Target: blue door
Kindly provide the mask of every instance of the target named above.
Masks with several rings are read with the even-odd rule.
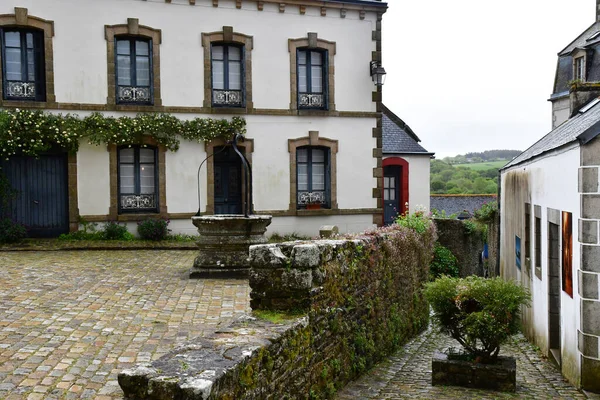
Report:
[[[242,214],[242,196],[241,163],[240,159],[231,146],[215,150],[214,163],[214,196],[215,214]]]
[[[7,205],[0,210],[0,214],[26,226],[29,237],[53,237],[69,231],[68,206],[67,163],[66,154],[46,154],[38,157],[16,156],[0,161],[0,167],[11,186],[15,191],[15,196],[10,199]]]
[[[400,205],[400,166],[386,166],[384,169],[384,224],[389,225],[393,223],[401,210]]]

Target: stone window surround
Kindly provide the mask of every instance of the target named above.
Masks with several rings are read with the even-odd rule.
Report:
[[[203,106],[207,108],[212,108],[212,70],[211,45],[214,43],[235,44],[243,46],[243,65],[244,71],[243,84],[244,98],[243,107],[231,107],[231,109],[248,111],[253,109],[252,90],[252,62],[253,36],[235,32],[231,26],[223,26],[222,31],[206,33],[201,33],[201,43],[203,47],[204,59],[204,97]],[[217,107],[220,109],[228,109],[228,107]]]
[[[157,150],[158,156],[158,187],[159,209],[159,213],[133,213],[119,214],[118,201],[118,146],[114,144],[107,145],[107,150],[109,153],[109,165],[110,205],[108,217],[109,220],[124,221],[140,221],[149,218],[161,218],[168,219],[168,214],[166,200],[166,147],[157,143],[154,139],[148,136],[143,137],[142,145],[154,146]]]
[[[56,103],[54,88],[53,50],[54,22],[37,17],[28,15],[28,8],[14,7],[15,13],[0,15],[0,27],[8,27],[31,28],[39,30],[43,32],[45,66],[44,64],[46,95],[46,100],[41,102],[37,101],[9,100],[3,100],[3,85],[0,85],[0,106],[7,106],[28,107],[32,106],[45,107]]]
[[[205,143],[205,149],[206,155],[210,157],[207,162],[207,201],[204,215],[213,215],[215,211],[214,204],[214,156],[214,148],[229,145],[227,140],[221,138],[217,138]],[[254,140],[252,139],[244,138],[244,142],[238,143],[238,147],[243,153],[251,167],[252,165],[252,156],[254,149]],[[244,175],[242,172],[242,197],[245,192],[245,184]]]
[[[543,280],[542,275],[542,236],[541,232],[542,226],[542,210],[540,205],[534,205],[534,224],[533,228],[534,234],[534,268],[535,274],[538,279]]]
[[[327,51],[327,102],[326,111],[335,111],[335,70],[334,63],[336,51],[336,42],[329,41],[318,38],[318,34],[313,32],[309,32],[306,38],[288,39],[288,48],[290,55],[290,91],[291,95],[290,102],[290,109],[295,110],[304,111],[298,108],[298,93],[297,70],[297,50],[301,48],[320,50]],[[308,109],[307,112],[318,112],[319,110]]]
[[[319,131],[309,131],[309,136],[295,139],[288,139],[288,150],[290,154],[290,198],[289,213],[295,213],[302,211],[302,214],[310,214],[314,211],[320,211],[320,210],[297,210],[297,163],[296,158],[297,148],[305,146],[316,146],[328,148],[330,151],[330,198],[331,210],[338,210],[337,195],[337,163],[338,141],[326,138],[319,137]]]
[[[107,105],[127,108],[127,106],[140,107],[162,106],[160,83],[160,45],[162,41],[162,34],[160,29],[156,29],[139,24],[138,18],[127,18],[127,24],[109,25],[104,26],[107,45],[107,72],[108,82]],[[120,36],[140,37],[146,39],[150,39],[152,44],[152,89],[153,93],[151,106],[142,104],[136,105],[118,105],[116,102],[116,78],[115,37]]]

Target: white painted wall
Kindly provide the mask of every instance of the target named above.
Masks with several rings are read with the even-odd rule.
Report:
[[[571,212],[573,220],[573,299],[561,290],[561,345],[563,365],[563,373],[574,382],[578,379],[572,374],[579,369],[579,361],[577,349],[577,330],[580,325],[580,297],[578,293],[578,272],[580,268],[580,251],[577,222],[580,217],[580,197],[578,191],[578,168],[580,164],[580,156],[579,147],[575,145],[566,150],[557,151],[530,163],[512,168],[502,174],[501,225],[501,254],[500,267],[502,276],[514,278],[532,289],[533,306],[527,314],[529,319],[529,330],[536,343],[544,352],[548,353],[548,225],[547,208]],[[525,232],[523,207],[513,203],[514,197],[525,198],[531,205],[531,255],[535,258],[535,233],[534,204],[542,207],[542,235],[541,248],[542,281],[534,275],[535,260],[532,260],[532,279],[517,270],[515,263],[515,235],[521,237],[523,263],[525,258],[524,240]],[[517,172],[527,177],[528,183],[527,193],[520,193],[520,187],[507,184],[507,175]]]
[[[565,98],[553,101],[552,106],[552,129],[553,129],[560,125],[564,122],[569,119],[570,113],[570,99],[568,96]]]
[[[110,203],[110,196],[109,153],[106,146],[94,146],[82,141],[77,157],[77,168],[78,174],[77,178],[79,211],[81,215],[104,215],[108,214]]]
[[[263,12],[257,11],[255,2],[248,2],[240,9],[236,9],[234,0],[220,0],[218,9],[208,0],[198,0],[195,6],[190,6],[188,1],[176,0],[169,4],[162,0],[52,0],[20,0],[0,2],[0,14],[13,14],[15,6],[28,8],[30,15],[54,21],[54,66],[56,98],[57,102],[104,104],[107,96],[107,57],[104,25],[125,24],[128,18],[139,18],[139,24],[162,30],[161,59],[161,86],[163,106],[202,106],[204,85],[203,50],[201,43],[201,32],[221,31],[224,25],[233,27],[234,31],[254,36],[254,47],[252,55],[254,107],[259,108],[288,109],[290,101],[290,57],[288,49],[288,38],[306,38],[308,32],[317,32],[320,38],[336,42],[335,72],[336,109],[347,111],[375,111],[375,105],[370,98],[374,88],[369,73],[369,62],[375,47],[371,32],[375,29],[376,14],[368,11],[364,20],[359,20],[358,11],[349,10],[345,19],[340,18],[339,11],[329,9],[327,17],[321,17],[319,7],[307,7],[306,15],[300,15],[298,6],[287,5],[285,13],[280,13],[277,4],[265,4]]]

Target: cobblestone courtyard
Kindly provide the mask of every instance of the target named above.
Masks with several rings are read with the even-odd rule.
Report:
[[[189,338],[202,335],[230,322],[235,316],[249,311],[249,288],[246,280],[188,280],[187,275],[196,251],[93,251],[0,252],[0,399],[75,399],[84,398],[106,400],[122,399],[122,392],[116,380],[118,372],[137,363],[154,360]],[[547,360],[542,360],[534,349],[520,336],[502,352],[518,356],[517,393],[513,395],[456,388],[431,386],[431,354],[435,350],[452,345],[452,341],[430,330],[406,344],[402,350],[344,389],[337,396],[337,400],[418,398],[455,399],[459,398],[480,399],[513,398],[550,399],[584,399],[592,396],[578,391],[568,384]]]
[[[85,398],[101,400],[122,399],[122,392],[116,380],[118,372],[137,363],[154,360],[188,338],[199,336],[223,323],[227,323],[236,315],[249,311],[249,288],[246,280],[188,280],[187,273],[197,252],[191,251],[112,251],[34,252],[0,252],[0,399],[68,399]]]

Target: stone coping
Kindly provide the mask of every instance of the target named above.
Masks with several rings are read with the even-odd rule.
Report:
[[[49,251],[82,250],[196,250],[197,246],[195,242],[157,241],[144,241],[140,240],[126,241],[107,241],[103,240],[85,241],[64,241],[56,239],[26,239],[20,242],[8,244],[0,244],[0,252],[5,251]]]

